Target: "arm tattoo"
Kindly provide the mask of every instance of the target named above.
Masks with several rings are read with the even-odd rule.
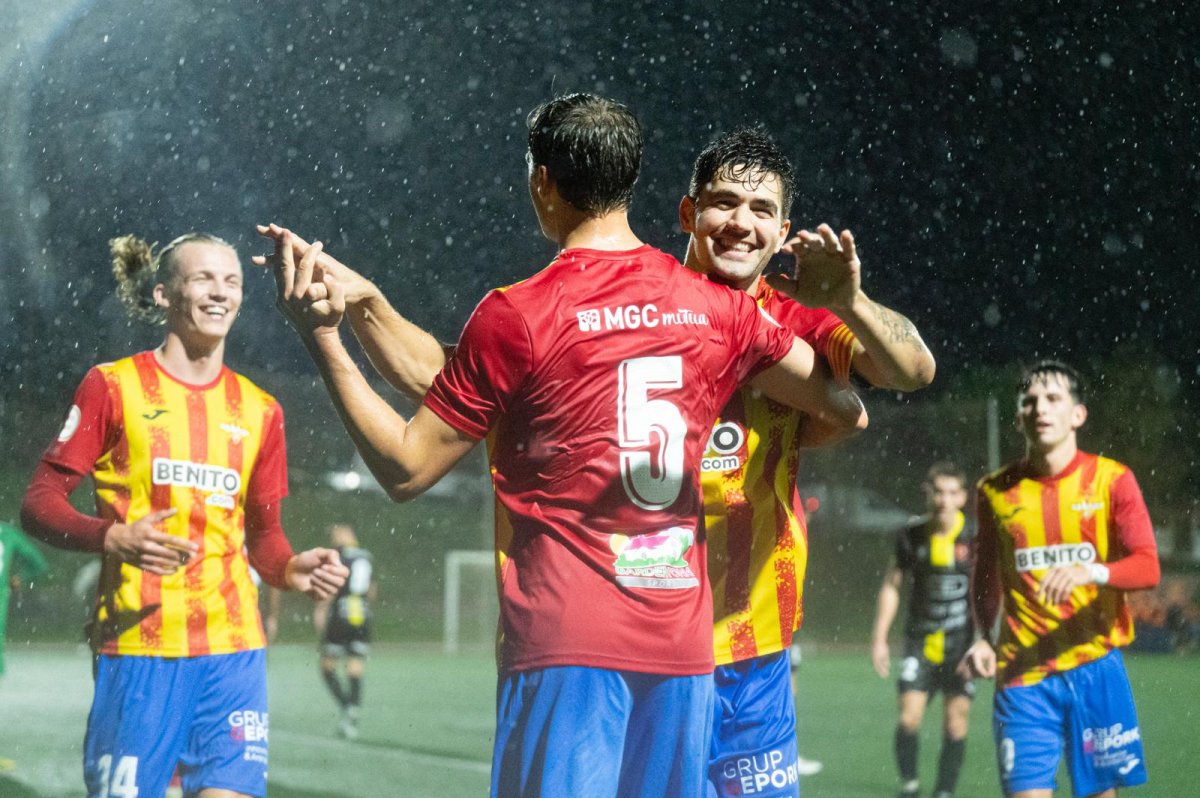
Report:
[[[874,302],[874,313],[877,319],[883,326],[891,343],[909,343],[918,348],[923,347],[920,337],[914,325],[905,316]]]

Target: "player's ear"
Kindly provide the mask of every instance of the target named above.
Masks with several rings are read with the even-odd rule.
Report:
[[[788,235],[790,231],[791,225],[790,219],[784,219],[780,226],[780,234],[779,241],[775,249],[776,254],[780,251],[784,245],[788,240]]]
[[[1084,425],[1087,417],[1087,409],[1085,405],[1081,404],[1076,404],[1073,409],[1072,416],[1072,429],[1078,429]]]
[[[696,207],[695,200],[689,196],[685,195],[680,201],[679,210],[679,222],[682,232],[690,234],[694,232],[694,223]]]
[[[165,283],[157,283],[154,287],[152,293],[155,305],[161,308],[168,308],[170,304]]]

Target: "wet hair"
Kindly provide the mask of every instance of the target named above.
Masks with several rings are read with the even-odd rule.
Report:
[[[716,179],[723,178],[755,188],[768,176],[773,175],[779,179],[781,191],[781,216],[785,219],[789,216],[795,193],[795,177],[792,165],[782,150],[761,128],[740,127],[716,137],[703,149],[695,161],[689,186],[689,198],[697,199],[702,189]]]
[[[945,460],[936,462],[928,469],[926,477],[926,484],[931,487],[935,484],[935,480],[939,478],[955,478],[964,489],[968,485],[965,471],[952,461]]]
[[[632,201],[634,187],[639,176],[644,139],[642,127],[630,109],[618,102],[587,93],[577,93],[558,97],[536,107],[527,117],[529,153],[535,166],[545,166],[556,183],[560,195],[573,207],[593,217],[628,208]]]
[[[154,302],[153,291],[154,287],[175,277],[176,252],[183,244],[195,242],[215,244],[232,248],[229,244],[217,236],[205,233],[191,232],[175,238],[159,251],[155,252],[158,243],[150,244],[134,235],[125,235],[110,240],[109,244],[112,260],[112,271],[118,285],[117,293],[128,314],[132,318],[158,324],[165,323],[165,311]]]
[[[1062,361],[1051,359],[1043,359],[1024,369],[1018,387],[1018,397],[1022,396],[1031,386],[1036,381],[1043,380],[1052,375],[1059,375],[1067,385],[1069,393],[1076,404],[1084,404],[1084,389],[1082,377],[1076,369]]]

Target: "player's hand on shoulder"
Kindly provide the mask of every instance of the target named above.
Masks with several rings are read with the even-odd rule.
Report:
[[[289,561],[285,573],[285,579],[290,589],[305,593],[315,600],[324,600],[334,597],[349,576],[349,569],[341,562],[339,554],[335,549],[323,548],[314,548],[294,555]]]
[[[872,650],[871,654],[873,667],[880,678],[886,679],[890,672],[890,650],[886,641],[880,642],[878,641],[872,644]]]
[[[187,563],[199,550],[198,544],[186,539],[163,532],[160,527],[161,522],[175,515],[178,510],[172,508],[155,512],[129,523],[114,523],[105,534],[104,553],[117,556],[125,563],[159,576],[170,575]]]
[[[981,639],[975,642],[967,651],[956,670],[959,675],[967,679],[978,677],[990,678],[994,676],[996,671],[996,658],[995,651],[987,640]]]
[[[828,224],[821,224],[814,233],[804,229],[783,245],[782,251],[793,256],[795,260],[794,272],[790,278],[780,274],[770,275],[767,280],[771,286],[808,307],[836,309],[850,307],[857,297],[861,286],[861,267],[852,233],[844,229],[839,237]]]

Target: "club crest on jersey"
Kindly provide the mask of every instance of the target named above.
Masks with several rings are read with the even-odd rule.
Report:
[[[1087,541],[1082,543],[1065,544],[1017,549],[1015,553],[1016,568],[1017,572],[1024,572],[1096,562],[1097,554],[1093,545]]]
[[[597,332],[603,330],[632,330],[662,326],[693,325],[710,326],[707,315],[683,308],[672,311],[660,311],[656,304],[648,303],[644,305],[630,305],[611,308],[588,309],[576,312],[578,327],[581,332]]]
[[[226,498],[239,494],[241,487],[241,474],[235,470],[223,467],[165,458],[152,458],[152,482],[156,485],[167,485],[193,488],[215,494],[223,494]],[[210,502],[216,505],[220,502]]]
[[[682,589],[699,586],[699,581],[685,559],[685,555],[694,543],[694,536],[691,531],[681,527],[673,527],[661,532],[632,536],[617,534],[610,536],[609,544],[611,549],[617,556],[614,565],[617,582],[624,586],[657,589]]]
[[[249,431],[231,423],[221,423],[219,426],[220,429],[230,435],[233,443],[236,444],[249,435]]]
[[[1086,519],[1090,519],[1095,512],[1104,508],[1103,502],[1090,501],[1087,497],[1071,505],[1071,509],[1080,514]]]

